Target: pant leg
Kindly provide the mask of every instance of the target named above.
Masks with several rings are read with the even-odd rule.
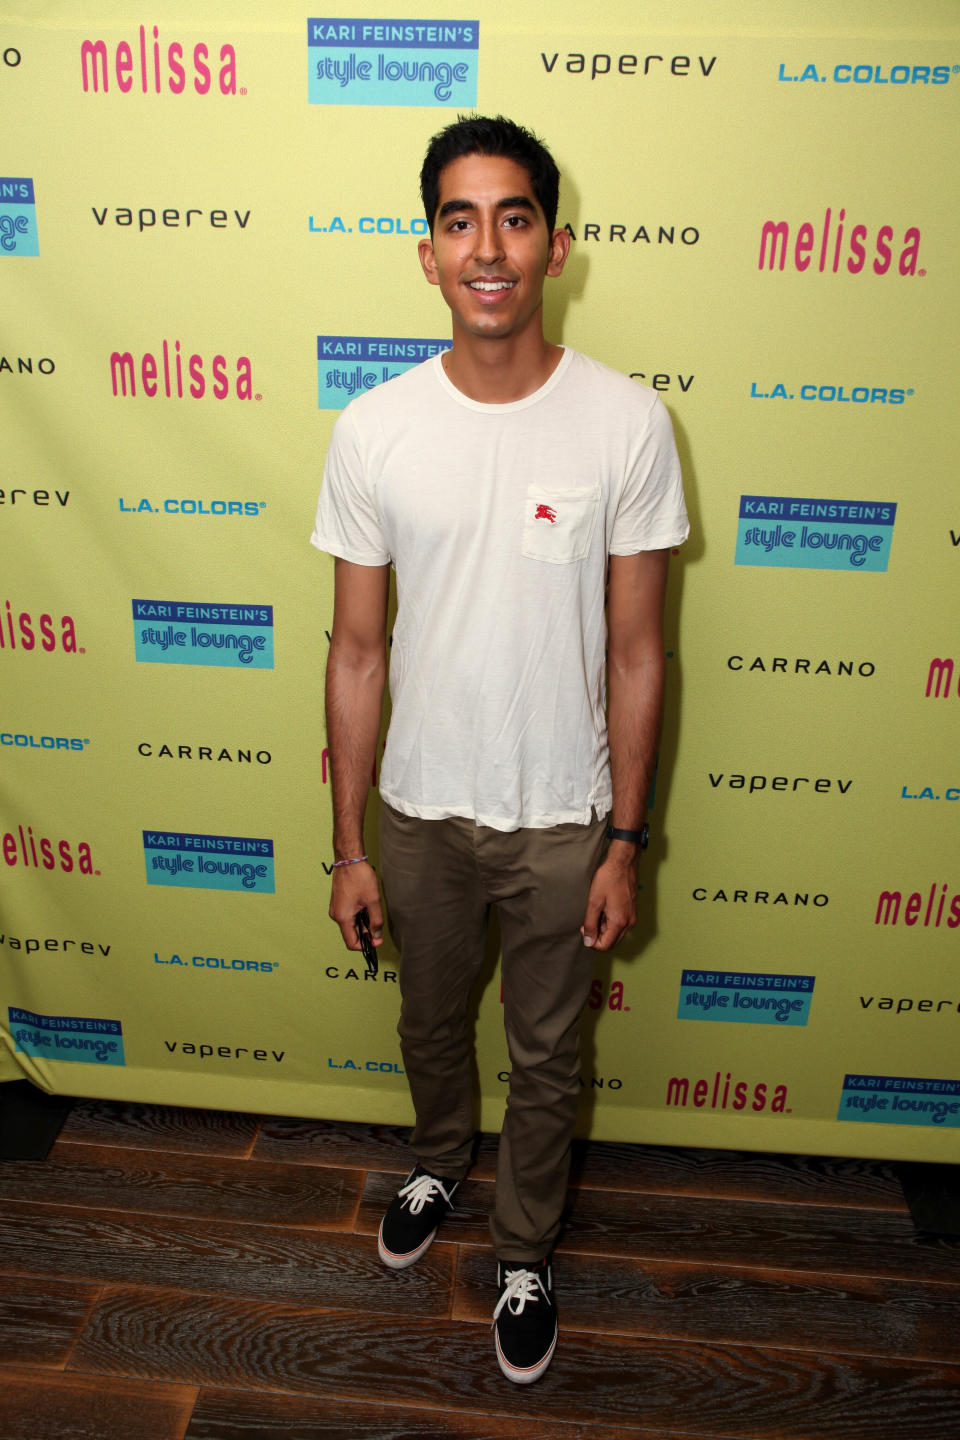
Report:
[[[404,815],[381,804],[380,841],[381,872],[390,931],[400,952],[401,1017],[398,1025],[404,1066],[417,1118],[410,1142],[415,1158],[440,1177],[458,1179],[467,1172],[475,1130],[472,1044],[467,1021],[471,991],[482,963],[489,909],[477,872],[472,822],[459,819],[425,820]]]
[[[591,881],[605,849],[605,821],[584,826],[566,825],[501,837],[506,842],[516,841],[516,850],[495,891],[500,919],[505,1027],[511,1067],[507,1108],[499,1146],[495,1207],[490,1230],[498,1259],[535,1260],[550,1252],[557,1238],[567,1190],[572,1136],[580,1094],[580,1020],[593,977],[593,952],[584,946],[579,932]]]

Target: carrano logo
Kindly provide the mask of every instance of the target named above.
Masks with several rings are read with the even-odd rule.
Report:
[[[317,339],[318,373],[318,407],[322,409],[341,409],[358,393],[394,378],[441,351],[449,350],[453,344],[450,339],[438,339],[320,335]]]
[[[960,1128],[960,1080],[854,1074],[847,1074],[844,1078],[837,1118],[842,1121],[905,1125],[921,1125]]]
[[[450,106],[473,109],[477,99],[479,25],[477,20],[407,19],[347,19],[313,18],[308,20],[308,98],[310,104],[396,106]]]
[[[275,890],[274,853],[272,839],[144,830],[142,834],[148,884],[189,888],[212,889],[273,894]]]
[[[0,177],[0,257],[34,257],[39,255],[39,244],[33,179],[16,177]]]
[[[748,974],[684,969],[682,973],[677,1018],[683,1020],[713,1021],[775,1025],[806,1026],[815,982],[814,976],[774,974]]]
[[[754,495],[741,495],[735,565],[883,572],[887,571],[897,506],[891,502],[857,501]]]
[[[51,1060],[125,1066],[121,1021],[116,1020],[62,1016],[48,1016],[9,1006],[8,1013],[10,1029],[14,1038],[16,1051],[35,1057]]]
[[[138,662],[273,669],[273,607],[268,605],[213,604],[142,599],[132,601],[136,658]]]

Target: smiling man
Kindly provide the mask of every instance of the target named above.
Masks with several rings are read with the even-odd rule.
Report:
[[[662,616],[669,550],[688,534],[681,481],[669,418],[656,393],[543,335],[543,283],[562,274],[571,239],[556,223],[559,173],[543,143],[512,121],[477,117],[458,121],[433,138],[422,167],[421,189],[431,236],[419,242],[420,263],[451,311],[453,348],[354,400],[335,423],[312,543],[335,556],[335,610],[326,681],[336,852],[330,910],[349,950],[359,949],[357,915],[367,911],[374,946],[382,943],[383,915],[377,877],[365,856],[363,823],[385,689],[388,570],[396,569],[398,606],[390,660],[392,715],[381,771],[381,869],[390,929],[401,953],[401,1047],[417,1118],[410,1145],[415,1164],[383,1218],[377,1246],[386,1266],[404,1269],[427,1250],[468,1169],[476,1123],[468,1011],[493,906],[500,923],[504,1020],[511,1067],[490,1228],[497,1261],[496,1352],[503,1373],[518,1384],[538,1380],[552,1360],[557,1336],[552,1257],[566,1194],[571,1140],[580,1090],[579,1024],[592,979],[592,952],[609,950],[635,922],[638,863],[647,838],[644,817],[659,733],[664,668]]]

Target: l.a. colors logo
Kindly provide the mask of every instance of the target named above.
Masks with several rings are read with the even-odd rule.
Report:
[[[862,85],[917,86],[945,86],[960,70],[958,65],[895,64],[891,66],[869,63],[825,65],[820,70],[815,62],[789,64],[781,61],[777,76],[778,82],[817,83],[830,83]]]
[[[83,93],[108,93],[113,88],[123,94],[214,94],[227,95],[246,94],[245,88],[237,88],[236,53],[232,43],[199,42],[190,47],[177,40],[161,42],[158,27],[140,25],[136,39],[131,42],[124,40],[108,47],[106,40],[84,39],[79,47]],[[213,59],[213,51],[218,51],[219,65]]]
[[[882,275],[893,272],[903,276],[926,276],[926,270],[917,268],[921,234],[918,227],[911,226],[898,238],[892,225],[883,224],[878,227],[857,222],[849,231],[844,249],[846,210],[841,207],[834,222],[832,209],[827,207],[822,221],[800,223],[791,241],[790,224],[787,220],[762,222],[758,269],[783,272],[790,261],[794,270],[839,273],[843,267],[849,274],[870,273]]]
[[[125,1066],[121,1021],[116,1020],[66,1016],[46,1016],[15,1007],[8,1007],[9,1027],[15,1041],[15,1050],[25,1054],[50,1060]]]
[[[170,341],[163,339],[158,352],[145,352],[137,362],[131,352],[115,350],[110,354],[110,371],[113,397],[137,397],[137,375],[140,381],[139,393],[146,397],[187,398],[201,399],[207,394],[222,400],[231,395],[240,400],[261,400],[261,393],[254,393],[251,360],[243,354],[232,361],[220,353],[207,360],[198,353],[183,355],[180,340]]]
[[[438,106],[475,107],[477,96],[479,23],[475,20],[409,19],[314,19],[308,19],[308,96],[310,104],[400,106]]]
[[[897,508],[893,502],[854,501],[761,495],[742,495],[740,503],[735,563],[740,565],[886,572]]]
[[[186,888],[214,889],[252,893],[274,893],[275,887],[273,841],[265,838],[144,830],[142,836],[148,884]]]
[[[816,977],[806,975],[750,974],[684,969],[682,973],[677,1014],[677,1019],[777,1025],[806,1026]]]
[[[0,257],[30,257],[39,255],[39,244],[33,179],[24,177],[0,177]]]
[[[273,668],[273,607],[268,605],[222,604],[136,599],[132,602],[137,662],[207,665],[261,669]]]
[[[856,1074],[847,1074],[844,1078],[837,1118],[842,1121],[915,1125],[930,1125],[960,1128],[960,1080]]]
[[[341,409],[355,395],[397,376],[439,352],[451,349],[451,339],[437,339],[322,335],[317,337],[318,375],[318,407],[324,409]]]

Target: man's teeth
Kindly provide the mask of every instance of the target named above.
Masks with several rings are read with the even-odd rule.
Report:
[[[470,288],[477,290],[490,292],[500,290],[504,290],[512,288],[514,282],[498,281],[485,281],[479,280],[470,283]]]

